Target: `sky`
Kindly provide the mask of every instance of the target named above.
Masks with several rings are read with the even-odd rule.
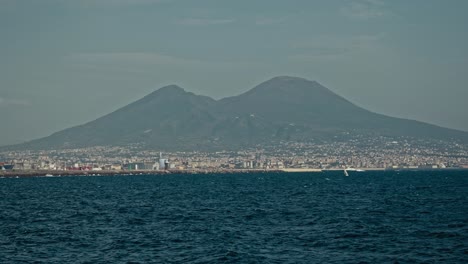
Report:
[[[468,131],[468,18],[468,1],[460,0],[238,0],[0,0],[0,145],[12,144],[46,136],[63,129],[88,122],[128,104],[165,85],[176,84],[191,92],[210,96],[216,99],[239,94],[270,78],[281,75],[289,75],[315,80],[354,103],[375,112],[398,117],[413,119],[447,127]]]

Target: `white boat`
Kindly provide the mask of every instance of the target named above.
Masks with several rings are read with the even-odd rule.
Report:
[[[351,167],[347,167],[349,168],[344,169],[344,172],[345,176],[349,176],[348,172],[365,172],[365,170],[353,168]]]
[[[46,174],[45,177],[53,177],[53,175],[51,174]]]

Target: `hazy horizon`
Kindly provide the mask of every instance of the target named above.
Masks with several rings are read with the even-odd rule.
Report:
[[[275,76],[295,76],[317,81],[334,92],[359,106],[381,114],[426,122],[445,127],[468,131],[468,90],[466,86],[468,79],[468,31],[466,27],[468,20],[464,13],[468,6],[467,1],[410,1],[354,0],[310,1],[237,1],[233,2],[169,0],[96,0],[63,1],[59,0],[23,1],[4,0],[0,2],[0,57],[0,110],[3,114],[0,145],[17,143],[46,136],[63,129],[91,121],[130,103],[168,84],[176,84],[188,91],[217,99],[242,93]]]

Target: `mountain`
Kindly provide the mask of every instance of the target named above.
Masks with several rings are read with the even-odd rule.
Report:
[[[450,140],[455,139],[468,142],[468,133],[411,120],[390,117],[372,112],[357,106],[344,98],[334,93],[317,82],[295,77],[282,76],[284,77],[276,77],[257,86],[245,93],[240,95],[220,100],[221,108],[226,115],[240,115],[253,114],[264,119],[270,125],[269,130],[277,131],[276,135],[282,131],[287,130],[290,136],[288,138],[308,140],[311,136],[329,138],[341,132],[351,132],[365,134],[392,136],[405,136],[423,138],[429,138]]]
[[[44,138],[9,147],[13,149],[37,149],[72,148],[102,145],[116,145],[139,144],[143,147],[176,150],[212,150],[224,148],[236,148],[253,144],[272,144],[282,141],[308,141],[313,139],[334,140],[341,135],[347,134],[397,136],[451,140],[468,142],[468,133],[411,120],[390,117],[365,110],[334,93],[317,82],[295,77],[282,76],[271,79],[240,95],[217,100],[188,92],[175,85],[166,86],[114,112],[88,123],[61,131]]]
[[[154,146],[169,147],[175,139],[180,143],[187,141],[187,144],[191,144],[192,140],[197,140],[200,135],[204,135],[210,132],[210,126],[217,121],[211,111],[217,102],[212,98],[193,94],[175,85],[170,85],[157,90],[141,99],[100,118],[88,123],[61,131],[44,138],[36,140],[20,145],[25,148],[41,149],[58,148],[70,148],[103,145],[124,145],[134,143],[140,143]]]

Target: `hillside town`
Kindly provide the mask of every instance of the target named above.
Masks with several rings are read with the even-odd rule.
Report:
[[[13,170],[20,171],[37,170],[60,171],[122,171],[203,170],[211,171],[228,170],[294,170],[298,171],[327,170],[354,168],[369,170],[398,169],[427,169],[468,168],[468,146],[463,144],[432,140],[416,140],[408,138],[390,138],[384,137],[366,138],[355,137],[345,141],[333,142],[311,142],[307,143],[293,142],[285,142],[272,146],[254,146],[241,150],[229,150],[214,152],[167,152],[157,149],[153,150],[143,149],[137,145],[123,146],[99,146],[88,148],[35,151],[8,151],[0,152],[0,166],[2,170]]]

